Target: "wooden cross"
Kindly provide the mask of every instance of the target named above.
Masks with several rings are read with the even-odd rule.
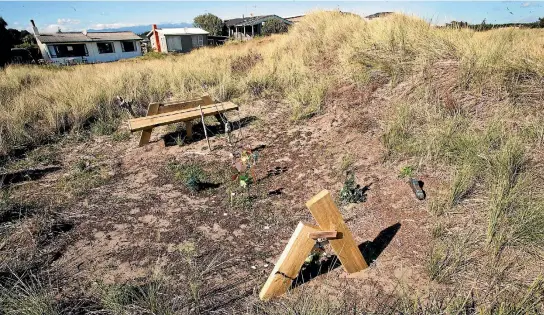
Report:
[[[320,238],[324,238],[328,239],[331,246],[341,262],[344,269],[349,273],[357,272],[368,267],[349,229],[345,223],[328,190],[323,190],[307,202],[306,205],[319,225],[316,226],[300,222],[291,237],[273,270],[263,287],[259,295],[261,300],[265,300],[282,295],[291,287],[292,282],[298,275],[302,266],[315,244],[316,239]]]

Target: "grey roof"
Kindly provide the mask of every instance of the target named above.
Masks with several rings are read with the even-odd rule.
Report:
[[[142,40],[139,36],[134,33],[129,31],[123,32],[88,32],[86,35],[81,32],[64,32],[48,34],[40,34],[36,36],[39,41],[43,43],[63,43],[86,42],[107,41],[130,40]]]
[[[262,16],[257,16],[241,18],[226,20],[224,22],[227,27],[232,26],[246,26],[259,24],[271,18],[277,18],[282,20],[286,22],[286,24],[291,24],[293,23],[276,15],[264,15]]]

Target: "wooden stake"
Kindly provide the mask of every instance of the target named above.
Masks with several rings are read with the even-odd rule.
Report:
[[[307,202],[306,205],[322,230],[334,230],[342,234],[342,239],[331,239],[329,243],[340,260],[346,272],[351,273],[357,272],[368,267],[349,229],[345,223],[328,190],[323,190]]]
[[[191,121],[186,121],[185,123],[184,121],[186,132],[186,136],[188,139],[192,139],[192,132],[193,122]]]
[[[265,300],[282,295],[289,289],[293,280],[297,277],[302,266],[315,244],[315,241],[307,237],[309,233],[319,231],[318,227],[300,222],[291,237],[288,243],[259,294],[260,300]]]
[[[199,105],[199,109],[200,111],[202,124],[204,131],[205,136],[208,146],[208,147],[211,152],[211,148],[209,140],[207,134],[207,132],[204,120],[204,116],[202,110],[201,105]]]
[[[153,128],[152,127],[147,129],[142,130],[142,131],[139,144],[140,147],[145,145],[149,142]],[[160,103],[149,103],[148,108],[146,116],[150,116],[157,115],[159,110]]]

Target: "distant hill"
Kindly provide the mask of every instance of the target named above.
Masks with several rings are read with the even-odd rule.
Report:
[[[92,32],[103,32],[110,31],[108,32],[125,31],[131,31],[137,34],[138,34],[151,31],[152,25],[150,24],[148,25],[140,25],[124,27],[117,28],[99,29],[101,30],[94,29],[90,29],[87,31]],[[186,23],[182,22],[183,23],[176,23],[160,24],[156,25],[160,28],[175,28],[188,27],[192,27],[194,26],[190,23]]]

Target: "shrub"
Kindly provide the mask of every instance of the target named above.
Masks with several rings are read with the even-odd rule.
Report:
[[[280,19],[276,18],[271,18],[266,21],[265,21],[263,26],[262,27],[262,34],[267,35],[268,35],[287,32],[288,28],[288,26],[285,22]]]

